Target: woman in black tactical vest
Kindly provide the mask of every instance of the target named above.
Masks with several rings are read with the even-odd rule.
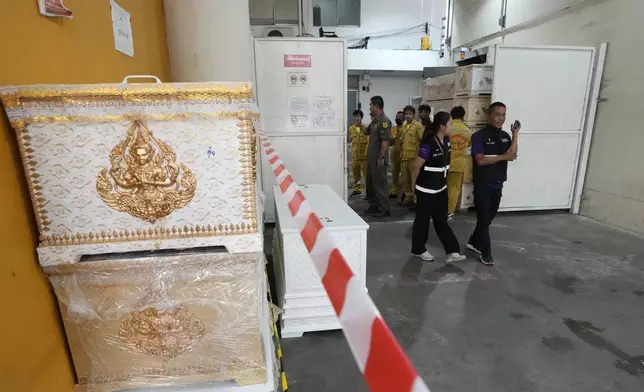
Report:
[[[451,149],[449,134],[452,128],[452,120],[449,114],[445,112],[439,112],[434,117],[433,122],[426,125],[425,133],[417,157],[412,165],[415,192],[417,196],[417,204],[416,215],[413,226],[412,243],[412,254],[425,261],[433,261],[434,257],[426,250],[426,243],[428,239],[430,218],[433,218],[434,227],[447,255],[447,263],[464,260],[466,257],[460,254],[460,247],[457,239],[448,223],[448,206],[447,183],[446,179],[449,168]]]

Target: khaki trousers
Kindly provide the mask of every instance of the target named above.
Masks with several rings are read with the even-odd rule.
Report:
[[[365,177],[366,179],[367,163],[366,159],[361,159],[359,160],[353,160],[352,163],[353,174],[354,184],[353,190],[356,192],[361,192],[362,177]]]
[[[403,202],[408,203],[416,203],[416,197],[415,192],[411,189],[412,183],[412,175],[411,168],[412,160],[404,160],[401,164],[401,179],[403,198]]]
[[[459,202],[461,195],[462,188],[464,176],[464,172],[457,172],[449,171],[447,176],[448,204],[448,214],[454,214],[456,208]]]

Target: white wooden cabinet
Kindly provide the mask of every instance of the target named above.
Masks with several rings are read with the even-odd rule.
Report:
[[[337,329],[341,327],[316,270],[300,236],[300,232],[287,207],[288,202],[281,193],[279,187],[274,186],[276,217],[275,233],[273,240],[273,259],[277,285],[277,298],[279,306],[283,308],[281,323],[283,338],[298,337],[306,332]],[[366,290],[366,257],[368,224],[361,218],[327,185],[300,186],[303,193],[311,206],[331,234],[340,250]]]

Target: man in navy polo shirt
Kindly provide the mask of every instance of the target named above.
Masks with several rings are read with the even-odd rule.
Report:
[[[508,162],[513,161],[517,158],[518,146],[518,136],[521,125],[517,120],[511,127],[512,137],[506,132],[502,128],[506,120],[506,106],[500,102],[496,102],[489,106],[488,125],[472,135],[472,142],[471,153],[473,157],[473,169],[474,197],[477,220],[476,227],[467,244],[467,248],[479,254],[479,259],[483,264],[491,266],[495,263],[491,251],[491,242],[489,232],[489,227],[497,212],[501,201],[503,185],[507,178],[507,170]]]

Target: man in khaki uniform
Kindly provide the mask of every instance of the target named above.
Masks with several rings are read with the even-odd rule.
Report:
[[[391,134],[391,138],[389,142],[390,146],[393,146],[391,155],[392,167],[392,183],[389,198],[391,199],[395,199],[399,197],[401,192],[400,185],[401,162],[402,144],[402,138],[397,137],[401,134],[404,119],[404,115],[403,111],[399,111],[396,115],[396,125],[392,127]]]
[[[354,184],[354,189],[351,195],[352,197],[359,196],[361,193],[362,176],[366,177],[367,167],[367,149],[369,137],[363,131],[364,125],[362,124],[364,113],[360,110],[355,110],[353,114],[355,122],[351,126],[349,130],[349,135],[352,146],[352,164]]]
[[[448,217],[452,217],[454,213],[461,195],[464,176],[467,166],[468,161],[472,159],[468,150],[471,146],[472,130],[463,123],[466,112],[462,106],[457,106],[452,109],[451,114],[453,121],[453,128],[450,134],[451,154],[450,166],[447,179],[448,195]]]
[[[415,203],[415,195],[412,189],[412,180],[411,163],[416,159],[425,128],[422,124],[415,119],[415,108],[412,106],[407,106],[404,110],[405,123],[401,126],[401,133],[399,137],[402,141],[401,170],[401,180],[403,196],[402,204],[407,205],[411,205]]]
[[[387,181],[387,173],[389,162],[389,147],[390,133],[392,126],[390,119],[384,114],[384,100],[379,96],[373,96],[370,101],[370,115],[374,119],[365,132],[370,135],[369,140],[367,158],[367,196],[369,203],[369,207],[366,212],[377,218],[381,218],[386,216],[390,216]]]

